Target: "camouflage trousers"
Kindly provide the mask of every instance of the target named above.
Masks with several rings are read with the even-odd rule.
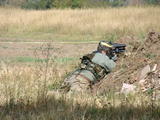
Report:
[[[65,79],[62,85],[62,89],[66,92],[71,93],[78,93],[76,92],[84,93],[92,91],[91,90],[91,82],[81,75],[77,74],[72,74],[71,76]]]

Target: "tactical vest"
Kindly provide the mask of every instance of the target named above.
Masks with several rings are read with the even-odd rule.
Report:
[[[91,54],[84,55],[81,59],[80,69],[84,70],[88,70],[89,71],[95,76],[96,80],[100,80],[104,78],[105,76],[109,71],[106,71],[106,69],[98,64],[92,62],[92,60],[95,55],[95,53],[91,53]]]

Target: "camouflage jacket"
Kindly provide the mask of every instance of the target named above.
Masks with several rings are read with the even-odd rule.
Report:
[[[106,55],[98,52],[96,52],[96,54],[95,52],[91,58],[91,62],[95,64],[96,65],[97,65],[103,68],[105,72],[106,73],[101,73],[104,74],[102,78],[108,73],[112,71],[112,69],[116,66],[115,62]],[[88,78],[89,79],[93,82],[96,82],[98,80],[95,74],[89,70],[85,69],[82,69],[80,73],[81,74]],[[93,54],[88,54],[91,55]]]

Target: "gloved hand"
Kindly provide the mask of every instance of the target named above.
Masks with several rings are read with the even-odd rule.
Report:
[[[115,62],[116,62],[118,58],[116,54],[114,54],[114,55],[111,59]]]

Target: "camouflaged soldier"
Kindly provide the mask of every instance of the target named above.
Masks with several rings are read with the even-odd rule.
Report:
[[[108,73],[112,71],[112,69],[116,66],[115,62],[116,58],[116,55],[110,57],[110,53],[113,48],[113,46],[107,42],[103,41],[101,41],[98,46],[97,51],[94,52],[90,54],[84,55],[81,59],[81,63],[79,68],[72,73],[66,78],[65,78],[64,82],[62,86],[62,88],[64,88],[66,92],[72,92],[70,93],[77,92],[90,92],[92,88],[92,84],[93,85],[97,82],[104,78]]]

